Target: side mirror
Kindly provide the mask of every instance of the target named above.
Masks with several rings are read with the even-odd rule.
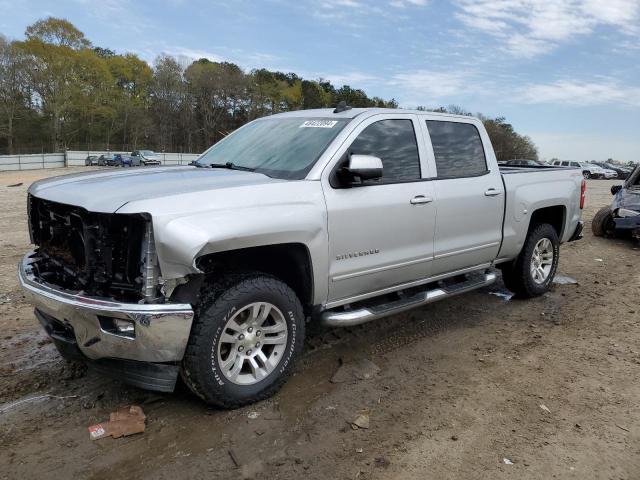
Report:
[[[613,185],[611,188],[611,193],[612,195],[616,195],[616,194],[623,189],[622,185]]]
[[[348,164],[345,169],[348,174],[353,177],[359,177],[361,181],[370,180],[381,178],[383,175],[383,164],[381,159],[377,157],[369,155],[361,155],[355,154],[350,156]]]

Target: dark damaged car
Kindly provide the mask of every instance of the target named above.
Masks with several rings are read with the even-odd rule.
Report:
[[[623,185],[613,185],[610,192],[615,196],[610,206],[601,208],[594,217],[592,224],[592,230],[595,236],[605,236],[617,233],[629,232],[635,239],[640,239],[640,165],[637,165],[633,172],[631,173]]]

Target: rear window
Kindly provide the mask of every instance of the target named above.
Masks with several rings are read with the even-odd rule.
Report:
[[[479,176],[488,172],[484,150],[478,130],[473,124],[465,123],[426,120],[426,121],[434,152],[438,178],[449,178]]]

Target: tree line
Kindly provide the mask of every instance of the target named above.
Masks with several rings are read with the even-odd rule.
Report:
[[[255,69],[248,72],[231,62],[214,62],[204,58],[189,63],[180,58],[161,54],[152,67],[133,53],[119,54],[107,48],[93,46],[83,33],[67,20],[49,17],[26,27],[24,40],[8,40],[0,35],[0,153],[24,153],[55,152],[67,149],[128,151],[145,148],[158,151],[201,152],[232,131],[255,118],[290,110],[330,107],[343,101],[354,107],[375,107],[398,108],[397,101],[367,96],[363,90],[344,85],[338,88],[326,80],[307,80],[294,73]],[[519,157],[537,158],[536,146],[526,137],[522,137],[502,118],[483,118],[500,159]],[[460,113],[460,107],[448,107],[455,113]]]

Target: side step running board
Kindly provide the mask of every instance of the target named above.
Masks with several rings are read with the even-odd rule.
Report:
[[[468,279],[460,282],[423,291],[407,298],[403,298],[380,305],[365,307],[352,310],[329,310],[321,314],[321,321],[323,325],[333,327],[345,327],[357,325],[398,313],[437,301],[446,298],[490,285],[496,281],[497,275],[494,271],[474,275],[470,275]]]

